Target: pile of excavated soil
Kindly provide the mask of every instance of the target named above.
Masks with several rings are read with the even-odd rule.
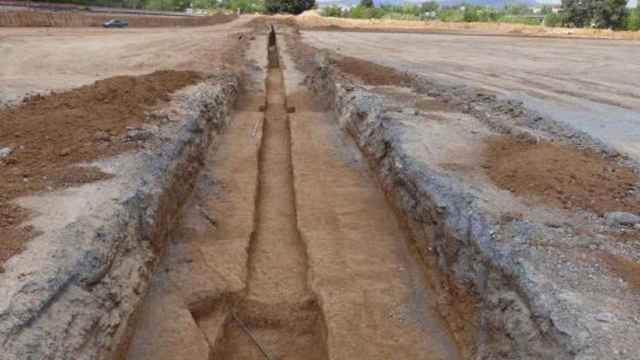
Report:
[[[408,75],[402,73],[392,68],[355,58],[351,57],[341,57],[334,60],[337,67],[344,73],[354,76],[368,85],[377,86],[411,86],[413,79]]]
[[[640,203],[633,191],[640,179],[629,169],[621,166],[595,153],[580,151],[569,146],[551,143],[533,144],[517,141],[507,137],[493,137],[488,143],[485,167],[490,178],[500,187],[508,190],[518,196],[527,197],[537,197],[550,206],[573,210],[580,208],[590,210],[600,215],[614,211],[622,211],[636,213],[640,213]]]
[[[69,91],[42,96],[38,95],[27,99],[21,104],[15,107],[0,109],[0,147],[13,149],[10,155],[0,160],[0,171],[2,175],[0,186],[0,264],[18,252],[22,246],[33,234],[29,228],[16,227],[29,216],[27,212],[8,202],[14,198],[39,191],[56,189],[103,179],[108,176],[95,168],[73,166],[78,163],[87,162],[115,155],[139,146],[138,142],[127,138],[130,128],[138,127],[146,122],[145,112],[159,101],[167,101],[172,92],[203,79],[201,73],[186,71],[158,71],[144,76],[117,76]]]
[[[59,12],[37,11],[9,11],[7,12],[0,12],[0,27],[101,27],[104,22],[113,19],[118,19],[125,20],[129,23],[129,27],[162,27],[185,26],[204,26],[217,24],[227,22],[237,18],[233,15],[218,14],[211,16],[159,16],[124,14],[102,14],[78,12]]]

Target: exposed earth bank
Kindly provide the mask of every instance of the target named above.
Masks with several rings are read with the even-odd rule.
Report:
[[[145,15],[92,13],[84,12],[60,12],[34,11],[0,11],[0,27],[102,27],[105,22],[114,19],[124,20],[128,22],[128,27],[145,27],[200,26],[213,25],[231,21],[237,17],[233,15],[218,14],[211,16],[197,16],[192,17],[184,16],[167,16]]]

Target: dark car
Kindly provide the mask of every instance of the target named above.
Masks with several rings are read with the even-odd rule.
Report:
[[[124,20],[113,19],[108,21],[103,24],[103,27],[108,28],[123,28],[128,26],[128,22]]]

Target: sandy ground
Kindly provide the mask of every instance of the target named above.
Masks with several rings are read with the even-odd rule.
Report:
[[[640,42],[631,41],[547,39],[520,37],[431,34],[303,31],[305,42],[315,47],[334,50],[341,54],[359,58],[405,71],[412,71],[443,82],[466,85],[523,101],[529,107],[586,132],[636,159],[640,159],[640,94],[636,79],[640,77],[640,64],[631,61],[635,54],[640,54]]]
[[[68,89],[90,83],[96,80],[116,75],[138,75],[161,69],[192,70],[210,72],[221,63],[226,51],[236,40],[231,34],[239,30],[253,17],[247,16],[225,24],[203,27],[146,29],[53,28],[0,28],[0,80],[0,104],[14,102],[29,93]]]

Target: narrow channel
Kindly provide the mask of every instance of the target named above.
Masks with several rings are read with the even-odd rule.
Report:
[[[306,283],[308,266],[305,249],[297,228],[291,152],[290,128],[282,70],[279,65],[279,57],[276,36],[272,28],[268,45],[269,68],[266,81],[267,103],[263,125],[263,138],[259,156],[259,177],[256,228],[249,255],[249,274],[246,297],[233,307],[231,321],[227,322],[223,335],[214,350],[214,358],[219,359],[300,359],[318,360],[327,359],[322,317],[317,304]]]

